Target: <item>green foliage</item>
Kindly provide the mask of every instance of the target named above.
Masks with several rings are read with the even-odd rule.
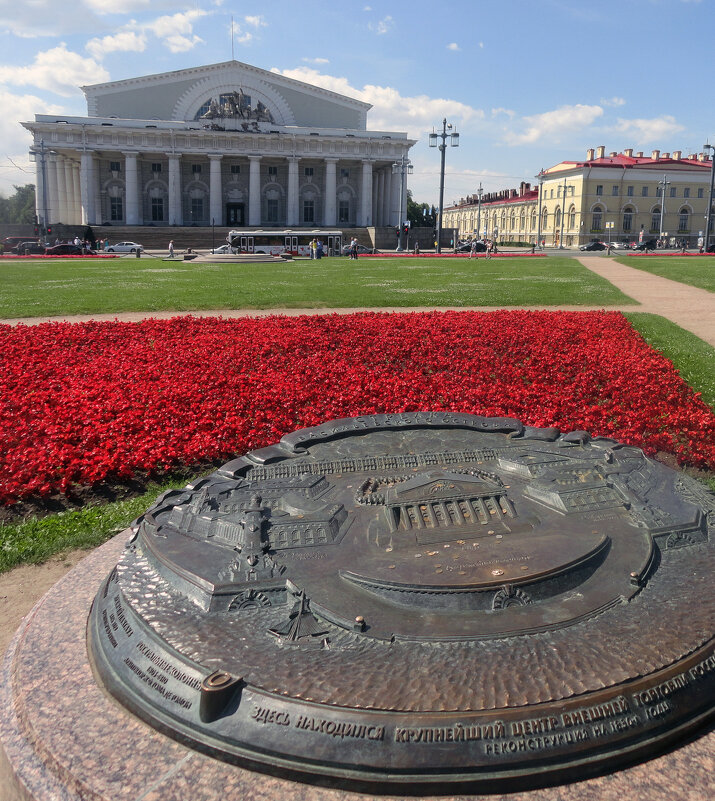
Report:
[[[15,194],[8,198],[0,197],[0,223],[5,224],[13,224],[26,223],[33,224],[35,221],[35,187],[31,184],[23,186],[14,186]]]
[[[521,306],[566,304],[600,306],[635,303],[631,299],[573,259],[554,257],[507,257],[470,259],[466,257],[443,258],[417,257],[369,257],[353,261],[338,257],[266,264],[198,264],[194,262],[166,262],[152,258],[124,258],[113,260],[4,261],[0,288],[0,318],[131,311],[151,312],[167,310],[308,308]]]
[[[413,227],[436,227],[436,217],[435,208],[426,203],[419,204],[414,201],[411,190],[407,189],[407,218]]]
[[[161,492],[186,485],[186,480],[174,480],[161,485],[151,484],[145,493],[134,498],[99,506],[94,505],[41,518],[33,518],[13,525],[0,525],[0,573],[22,563],[40,563],[57,553],[76,548],[91,548],[101,544],[126,527],[137,517],[144,512]]]

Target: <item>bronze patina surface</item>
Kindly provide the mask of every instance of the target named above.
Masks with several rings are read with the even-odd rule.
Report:
[[[136,523],[124,557],[102,585],[89,618],[89,648],[98,679],[117,699],[155,726],[220,758],[307,778],[404,787],[469,782],[489,789],[553,774],[555,778],[580,778],[597,767],[644,757],[698,727],[712,714],[715,679],[713,566],[714,560],[715,498],[696,481],[645,457],[639,449],[577,432],[530,428],[513,419],[446,413],[408,413],[351,418],[292,433],[273,446],[247,454],[182,490],[165,493]]]

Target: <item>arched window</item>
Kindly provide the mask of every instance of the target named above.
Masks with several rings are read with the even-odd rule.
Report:
[[[570,230],[575,229],[576,225],[576,212],[575,205],[572,204],[569,210],[569,219],[568,226]]]
[[[531,216],[530,229],[532,231],[536,230],[537,226],[537,213],[536,208],[533,208],[531,212]]]
[[[505,210],[502,210],[501,215],[501,229],[502,233],[505,229],[506,225],[506,214]]]
[[[544,207],[542,214],[542,231],[545,231],[547,227],[548,217],[548,210]]]
[[[520,209],[519,224],[519,229],[520,231],[524,231],[525,227],[525,210],[523,207]]]
[[[628,233],[632,231],[633,225],[633,217],[634,211],[632,207],[627,207],[624,209],[623,216],[622,229],[624,233]]]
[[[562,212],[560,206],[556,208],[554,219],[554,229],[560,228],[561,222]]]
[[[509,223],[511,232],[515,229],[515,211],[513,208],[510,213]]]
[[[679,218],[678,233],[684,233],[689,232],[690,227],[689,224],[689,210],[686,206],[680,209]]]
[[[602,207],[598,206],[593,208],[592,217],[592,223],[591,232],[598,232],[602,231],[603,217],[603,212]]]
[[[655,207],[651,213],[651,226],[650,230],[652,233],[659,232],[660,228],[660,207]]]

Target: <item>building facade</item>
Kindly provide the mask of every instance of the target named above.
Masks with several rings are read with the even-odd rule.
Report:
[[[84,87],[89,116],[36,115],[35,121],[22,123],[34,136],[32,155],[36,161],[37,215],[41,223],[178,226],[344,227],[397,226],[400,208],[406,209],[406,190],[392,166],[415,144],[405,133],[366,130],[369,104],[232,60],[225,63]]]
[[[479,236],[493,237],[499,241],[521,241],[535,244],[542,240],[549,246],[577,246],[595,240],[631,243],[646,238],[662,238],[673,244],[697,245],[705,230],[712,162],[705,153],[683,155],[682,151],[664,152],[655,149],[648,155],[628,149],[620,153],[605,153],[605,146],[588,150],[585,161],[565,161],[539,173],[539,188],[532,189],[529,184],[522,184],[519,190],[510,190],[482,197],[471,196],[444,210],[444,226],[458,228],[461,236],[477,233],[476,218],[480,218]]]

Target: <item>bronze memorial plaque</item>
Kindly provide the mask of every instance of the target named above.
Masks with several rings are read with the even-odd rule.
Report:
[[[696,481],[647,458],[640,449],[583,433],[531,428],[513,419],[429,412],[354,417],[291,433],[277,444],[242,456],[182,490],[166,492],[136,523],[123,558],[101,586],[89,618],[89,649],[98,680],[123,704],[156,727],[215,756],[250,767],[315,781],[397,790],[464,783],[488,789],[575,778],[649,755],[703,724],[712,713],[715,684],[714,619],[715,497]]]

